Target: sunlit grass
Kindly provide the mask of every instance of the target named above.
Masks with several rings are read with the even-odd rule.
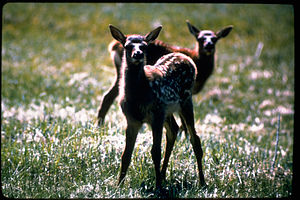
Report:
[[[31,198],[106,198],[157,197],[154,189],[155,181],[155,174],[151,156],[152,136],[150,128],[144,125],[138,136],[128,173],[122,186],[116,187],[121,155],[125,145],[125,132],[126,122],[116,102],[112,106],[107,116],[105,125],[100,128],[95,125],[98,107],[104,93],[114,81],[115,72],[106,47],[112,39],[108,29],[108,24],[114,24],[127,34],[132,33],[144,34],[160,24],[164,27],[159,38],[169,43],[192,48],[195,42],[194,37],[189,33],[185,23],[187,19],[199,29],[212,29],[216,31],[227,25],[233,25],[234,29],[227,38],[220,40],[217,46],[216,70],[200,94],[193,97],[195,114],[196,129],[201,139],[204,151],[203,166],[208,187],[204,190],[199,187],[195,157],[189,141],[183,133],[178,136],[167,172],[167,180],[164,184],[166,191],[163,197],[181,197],[185,198],[202,197],[287,197],[292,195],[293,162],[294,112],[294,14],[292,6],[286,5],[192,4],[113,4],[109,3],[95,4],[21,4],[14,3],[3,6],[2,40],[1,125],[1,181],[3,194],[8,197]],[[275,153],[278,114],[280,114],[280,127],[278,149]],[[274,154],[278,153],[273,170]]]

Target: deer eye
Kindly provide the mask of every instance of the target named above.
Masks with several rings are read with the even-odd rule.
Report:
[[[146,49],[146,45],[142,45],[139,47],[141,51],[144,51]]]
[[[198,39],[199,42],[204,42],[205,41],[205,37],[201,37],[199,38]]]
[[[216,37],[213,37],[211,38],[212,42],[215,42],[213,43],[217,42],[217,38]]]
[[[133,45],[128,44],[124,46],[125,49],[129,51],[131,51],[133,49]]]

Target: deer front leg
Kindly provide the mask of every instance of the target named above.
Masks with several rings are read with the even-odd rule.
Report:
[[[179,128],[175,119],[173,115],[172,115],[168,117],[167,118],[165,122],[166,132],[166,145],[164,157],[161,173],[162,180],[163,178],[164,180],[166,176],[166,172],[168,165],[169,159],[176,139]]]
[[[154,121],[151,126],[152,126],[153,140],[153,145],[151,151],[152,159],[154,164],[156,176],[156,188],[160,188],[161,186],[161,174],[160,170],[161,154],[161,143],[162,137],[163,121],[165,120],[161,119],[161,116],[158,116],[159,119],[154,119]]]
[[[193,149],[197,160],[198,169],[199,173],[200,184],[203,186],[205,186],[206,185],[202,168],[202,161],[203,153],[199,136],[197,136],[194,124],[194,117],[192,100],[191,98],[184,103],[182,105],[180,114],[184,120],[185,125],[186,124],[188,131],[190,135],[190,140],[192,144]]]
[[[122,155],[121,160],[121,169],[118,182],[118,185],[121,185],[120,184],[125,177],[128,168],[131,160],[131,156],[133,151],[137,136],[139,130],[141,126],[141,124],[133,124],[129,123],[127,124],[126,135],[126,142],[125,149]]]

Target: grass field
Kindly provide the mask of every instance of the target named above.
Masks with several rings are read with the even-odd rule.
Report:
[[[200,188],[197,176],[197,169],[192,147],[183,133],[178,137],[169,164],[165,185],[166,191],[163,197],[218,197],[287,197],[292,196],[294,128],[294,9],[291,5],[195,4],[116,4],[109,3],[90,4],[65,4],[11,3],[3,6],[2,37],[1,130],[1,183],[3,195],[7,197],[24,198],[110,198],[157,197],[154,189],[155,181],[155,174],[150,152],[152,144],[151,129],[145,125],[140,132],[124,184],[120,187],[116,187],[121,156],[125,143],[124,133],[126,122],[116,102],[112,106],[103,127],[99,128],[95,125],[98,106],[104,93],[114,81],[115,70],[106,47],[112,39],[107,24],[112,24],[120,28],[125,34],[134,33],[145,34],[161,23],[164,26],[159,39],[172,44],[193,48],[195,40],[188,30],[185,19],[201,29],[211,29],[216,31],[227,25],[234,25],[233,32],[217,44],[217,58],[214,73],[205,86],[202,92],[193,97],[196,125],[196,129],[202,141],[204,172],[208,188]],[[277,146],[275,136],[280,123]]]

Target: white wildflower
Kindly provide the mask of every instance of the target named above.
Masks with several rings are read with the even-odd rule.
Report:
[[[37,142],[41,142],[40,141],[44,143],[46,142],[46,139],[43,135],[41,130],[37,128],[36,130],[35,128],[35,135],[33,139],[33,141]]]
[[[268,79],[272,77],[273,76],[273,72],[265,70],[261,71],[259,70],[256,70],[252,71],[248,78],[252,80],[261,79],[259,78],[264,78]]]
[[[218,124],[224,122],[224,119],[223,119],[217,115],[213,114],[207,114],[204,120],[205,125],[206,124],[213,123]]]
[[[264,100],[259,106],[260,109],[262,109],[268,106],[270,106],[274,105],[274,101],[272,100]]]
[[[289,108],[282,106],[280,106],[277,108],[278,112],[279,112],[284,115],[292,114],[295,112],[290,108]]]
[[[250,131],[256,132],[262,130],[264,128],[264,124],[262,123],[258,125],[255,124],[250,127]]]

